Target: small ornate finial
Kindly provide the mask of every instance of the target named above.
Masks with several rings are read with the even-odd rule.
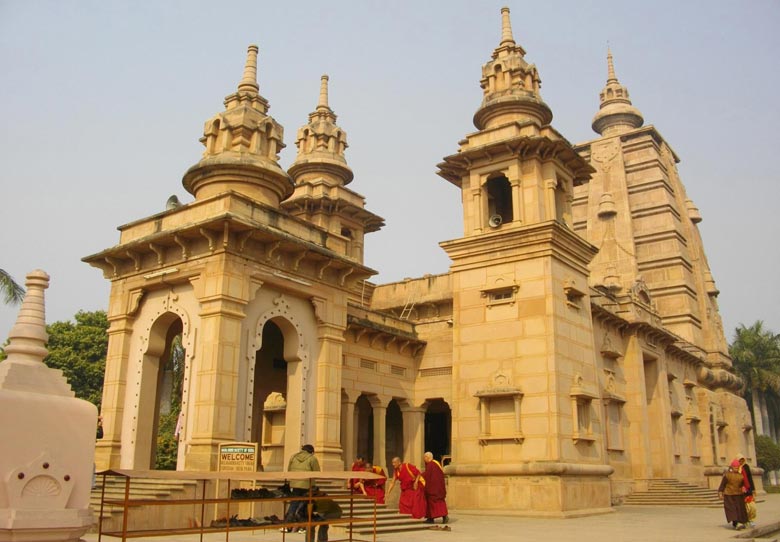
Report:
[[[329,108],[328,99],[328,83],[329,77],[324,73],[321,77],[321,85],[319,99],[317,108]]]
[[[501,7],[502,21],[502,38],[500,43],[500,47],[506,44],[510,45],[514,45],[515,43],[512,32],[511,26],[510,15],[510,11],[508,7]]]
[[[25,284],[27,290],[15,324],[9,332],[9,344],[4,348],[10,359],[26,362],[42,362],[48,353],[46,346],[48,335],[45,328],[45,316],[44,291],[49,285],[49,275],[41,270],[35,270],[27,275]]]
[[[610,48],[608,46],[608,53],[607,57],[608,63],[608,82],[617,82],[617,78],[616,78],[614,66],[612,53]]]
[[[260,90],[257,81],[257,57],[259,49],[257,45],[253,44],[248,46],[247,58],[242,78],[238,86],[238,92],[249,92],[256,93]]]

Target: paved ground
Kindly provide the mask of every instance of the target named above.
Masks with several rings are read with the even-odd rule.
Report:
[[[780,530],[780,494],[764,495],[758,507],[757,529],[737,532],[727,523],[721,509],[675,507],[618,507],[614,513],[575,519],[539,519],[504,516],[490,516],[452,512],[449,531],[432,530],[409,533],[387,534],[376,537],[378,542],[514,542],[528,540],[538,541],[615,542],[656,542],[661,541],[706,542],[733,541],[737,535],[743,540],[772,540],[780,535],[768,536],[765,531],[772,529]],[[281,542],[282,534],[274,531],[259,531],[254,534],[244,532],[231,534],[230,540],[234,542]],[[153,539],[162,542],[197,542],[199,536],[179,536]],[[284,542],[306,542],[303,534],[287,534]],[[205,535],[204,542],[224,542],[224,535]],[[96,542],[97,534],[89,534],[83,538],[88,542]],[[333,532],[331,540],[340,538]],[[104,542],[113,542],[114,538],[106,538]]]

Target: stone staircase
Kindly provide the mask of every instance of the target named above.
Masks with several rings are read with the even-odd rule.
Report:
[[[722,502],[718,497],[716,490],[705,488],[673,479],[654,479],[649,482],[647,491],[633,493],[625,499],[623,505],[636,506],[642,505],[669,506],[712,507],[717,508],[722,507]]]
[[[169,500],[195,498],[198,482],[192,481],[133,478],[131,482],[130,491],[130,499]],[[431,526],[418,519],[414,519],[407,515],[403,515],[385,505],[376,505],[376,534],[427,530]],[[133,523],[137,525],[162,525],[160,521],[169,524],[181,524],[186,520],[182,518],[176,519],[178,509],[189,518],[200,516],[190,507],[152,507],[134,506],[132,512]],[[103,531],[121,530],[123,507],[115,505],[104,505],[103,514]],[[352,503],[352,515],[359,519],[373,519],[374,503],[368,498],[356,496]],[[124,500],[125,483],[123,478],[106,477],[105,499]],[[331,496],[346,496],[351,494],[340,481],[318,481],[318,486]],[[90,502],[97,521],[100,510],[102,480],[99,476],[97,484],[92,491]],[[373,522],[366,521],[353,525],[353,533],[364,535],[373,534]],[[349,515],[349,501],[345,499],[336,499],[344,510],[345,515]],[[348,529],[343,525],[334,525],[331,529],[336,532],[343,532]],[[277,483],[265,484],[269,487],[276,487],[282,484],[282,479]],[[97,524],[92,530],[97,531]]]
[[[390,508],[385,504],[378,504],[376,508],[376,531],[377,535],[384,533],[410,532],[426,530],[430,528],[430,524],[425,524],[422,519],[414,519],[410,516],[401,514],[395,509]],[[360,519],[373,518],[374,504],[371,499],[358,496],[353,501],[353,516]],[[327,493],[334,496],[349,495],[349,491],[335,482],[323,482],[319,486]],[[354,534],[367,535],[373,534],[373,523],[365,522],[354,525],[352,530]],[[347,514],[348,501],[338,500],[339,503]],[[331,529],[333,529],[344,528],[340,526]]]
[[[144,479],[136,478],[131,480],[130,491],[130,499],[144,499],[167,500],[187,498],[193,498],[197,482],[193,481]],[[123,508],[117,505],[106,504],[103,508],[103,529],[109,531],[121,528]],[[117,477],[110,476],[105,478],[105,498],[112,500],[123,500],[125,493],[125,479]],[[94,513],[95,521],[99,521],[100,516],[103,481],[102,476],[97,476],[96,486],[92,490],[90,497],[90,505]],[[142,507],[136,506],[134,510],[134,515],[143,514]],[[92,529],[97,532],[97,523]]]

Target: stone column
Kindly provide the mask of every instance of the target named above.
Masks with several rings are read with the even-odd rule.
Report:
[[[556,220],[557,214],[555,196],[555,192],[557,185],[557,181],[554,179],[546,179],[544,182],[544,197],[546,220]]]
[[[320,322],[318,326],[319,355],[317,360],[316,395],[316,436],[315,447],[321,466],[323,470],[340,470],[344,462],[340,436],[341,430],[341,390],[340,386],[342,378],[342,346],[344,342],[344,336],[345,326],[331,323]]]
[[[355,430],[357,424],[355,406],[359,393],[354,391],[350,392],[342,391],[341,430],[341,441],[343,452],[343,460],[344,470],[349,469],[353,461],[357,454],[357,434]]]
[[[418,465],[422,462],[422,458],[424,451],[424,420],[427,409],[423,407],[408,407],[402,409],[403,422],[404,426],[404,460],[411,462]]]
[[[121,468],[122,424],[127,383],[127,375],[133,326],[133,317],[123,314],[117,317],[109,316],[108,342],[101,408],[103,417],[104,437],[96,442],[95,462],[97,470],[105,470],[111,468]],[[113,302],[108,313],[112,313]]]
[[[374,395],[368,398],[372,406],[373,422],[373,463],[380,465],[387,465],[386,454],[386,418],[387,406],[391,398],[387,396]]]
[[[250,288],[249,280],[241,275],[243,269],[237,265],[234,270],[229,262],[217,261],[207,265],[198,281],[193,282],[201,308],[197,350],[200,354],[200,360],[193,375],[198,396],[191,401],[192,431],[186,464],[188,470],[216,470],[218,462],[217,447],[220,442],[237,439],[236,418],[240,352],[245,311]]]

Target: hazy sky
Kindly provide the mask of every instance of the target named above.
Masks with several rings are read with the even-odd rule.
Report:
[[[180,181],[183,173],[200,159],[203,122],[223,108],[222,99],[234,91],[241,76],[248,43],[259,44],[259,92],[271,102],[270,114],[285,127],[285,148],[280,163],[287,168],[295,158],[294,135],[317,103],[320,74],[330,74],[330,103],[348,137],[347,159],[356,176],[350,188],[366,196],[367,208],[386,219],[386,228],[367,237],[365,263],[380,272],[372,280],[379,283],[447,271],[448,259],[437,243],[462,236],[462,213],[458,189],[434,174],[442,157],[457,151],[459,139],[475,129],[470,121],[481,100],[480,69],[500,40],[500,6],[509,4],[515,38],[541,73],[543,98],[554,112],[553,125],[574,144],[596,138],[590,127],[606,77],[606,47],[612,46],[618,79],[628,87],[634,104],[682,157],[679,169],[688,194],[704,216],[700,227],[712,272],[721,291],[719,302],[728,340],[737,324],[763,319],[769,328],[780,333],[779,234],[778,115],[780,2],[774,0],[617,2],[613,1],[329,1],[23,1],[0,0],[0,266],[21,282],[31,269],[42,268],[53,277],[47,295],[47,322],[68,319],[79,309],[93,310],[107,307],[109,282],[80,259],[118,243],[117,226],[160,212],[170,194],[191,202]],[[0,305],[0,342],[6,337],[19,309]]]

